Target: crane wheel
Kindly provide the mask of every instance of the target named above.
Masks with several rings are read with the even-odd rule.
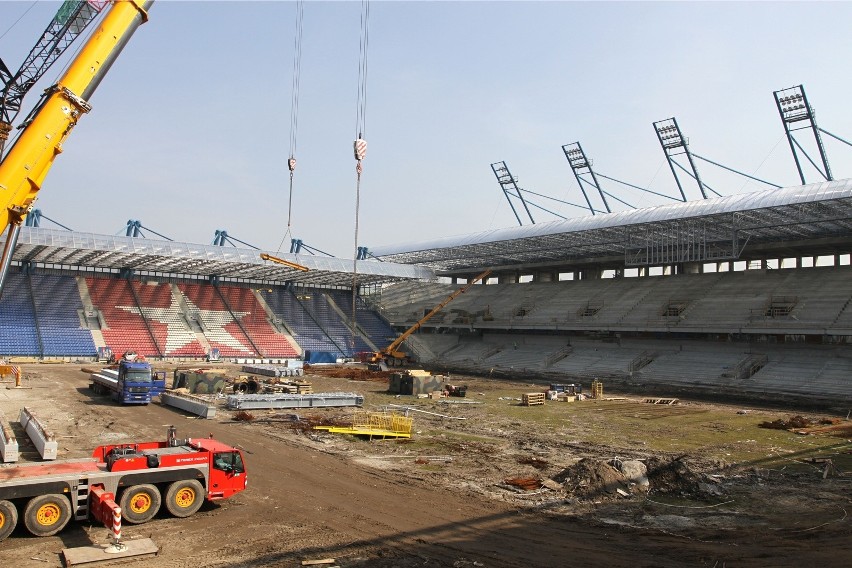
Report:
[[[71,519],[71,507],[67,498],[60,494],[49,494],[33,497],[28,503],[24,511],[24,520],[27,530],[35,536],[51,536],[62,530]]]
[[[121,498],[120,505],[122,512],[122,518],[130,524],[140,524],[148,522],[156,515],[160,508],[162,499],[159,491],[156,486],[145,484],[128,487],[124,490]]]
[[[170,485],[166,495],[166,506],[168,511],[174,516],[180,518],[187,517],[197,512],[203,503],[204,493],[201,483],[196,480],[183,480],[174,482]]]
[[[11,534],[15,527],[18,519],[17,510],[12,502],[4,500],[0,500],[0,541],[4,540]]]

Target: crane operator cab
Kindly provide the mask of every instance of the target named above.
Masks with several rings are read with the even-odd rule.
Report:
[[[214,454],[213,463],[213,468],[233,475],[244,473],[245,469],[240,453],[231,451],[232,452],[218,452]]]

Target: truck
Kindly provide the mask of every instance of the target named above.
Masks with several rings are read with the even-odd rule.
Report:
[[[153,398],[163,393],[165,389],[165,372],[152,370],[150,363],[138,360],[133,361],[122,359],[118,364],[90,375],[90,387],[96,394],[109,394],[117,402],[121,404],[149,404]]]
[[[226,499],[246,488],[247,472],[242,451],[212,438],[177,439],[175,426],[170,426],[165,441],[102,445],[94,449],[90,458],[26,463],[0,468],[0,542],[8,537],[15,528],[20,517],[28,532],[36,536],[51,536],[57,534],[72,520],[86,521],[92,518],[112,527],[111,516],[116,507],[110,508],[107,504],[119,505],[122,520],[132,524],[141,524],[152,520],[163,504],[172,516],[182,518],[190,516],[197,512],[204,502]]]

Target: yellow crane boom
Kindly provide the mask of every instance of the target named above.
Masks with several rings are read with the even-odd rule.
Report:
[[[396,351],[406,339],[448,304],[476,283],[488,277],[493,270],[488,269],[472,279],[461,288],[454,292],[425,315],[417,322],[403,333],[386,348],[381,351],[374,354],[372,358],[376,363],[378,359],[388,361],[392,365],[402,360],[407,360],[407,354]]]
[[[147,11],[155,0],[116,0],[112,5],[106,15],[58,82],[48,89],[14,144],[0,164],[0,236],[8,227],[9,231],[0,260],[0,290],[12,256],[22,222],[32,207],[55,158],[61,153],[63,144],[80,117],[92,109],[88,101],[124,46],[138,27],[147,20]]]

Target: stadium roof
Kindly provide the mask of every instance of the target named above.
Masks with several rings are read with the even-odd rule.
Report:
[[[567,265],[588,259],[623,258],[625,265],[632,266],[681,262],[747,258],[764,247],[794,243],[789,250],[819,244],[828,250],[833,246],[843,253],[852,250],[852,180],[847,179],[661,206],[481,232],[414,243],[371,248],[370,253],[384,261],[427,266],[444,273],[469,271],[485,267],[499,268],[526,265]]]
[[[257,250],[132,237],[103,235],[44,228],[23,227],[12,261],[19,263],[34,263],[54,268],[119,271],[129,269],[143,275],[202,277],[322,286],[351,286],[354,267],[359,286],[412,279],[433,280],[437,273],[465,275],[488,267],[498,271],[537,267],[565,267],[587,263],[614,264],[629,266],[736,259],[767,258],[814,254],[849,253],[852,249],[852,180],[848,179],[654,207],[488,231],[409,244],[376,247],[369,252],[380,261],[361,261],[308,255],[278,254],[284,259],[310,268],[305,272],[261,260]]]
[[[45,228],[22,227],[12,261],[22,263],[31,262],[54,268],[116,270],[133,269],[136,273],[157,275],[218,276],[224,279],[247,280],[325,286],[352,286],[354,268],[359,286],[406,279],[430,279],[435,276],[429,268],[374,261],[354,261],[349,259],[280,253],[278,257],[310,268],[307,272],[261,260],[257,250],[130,237],[102,235]]]

